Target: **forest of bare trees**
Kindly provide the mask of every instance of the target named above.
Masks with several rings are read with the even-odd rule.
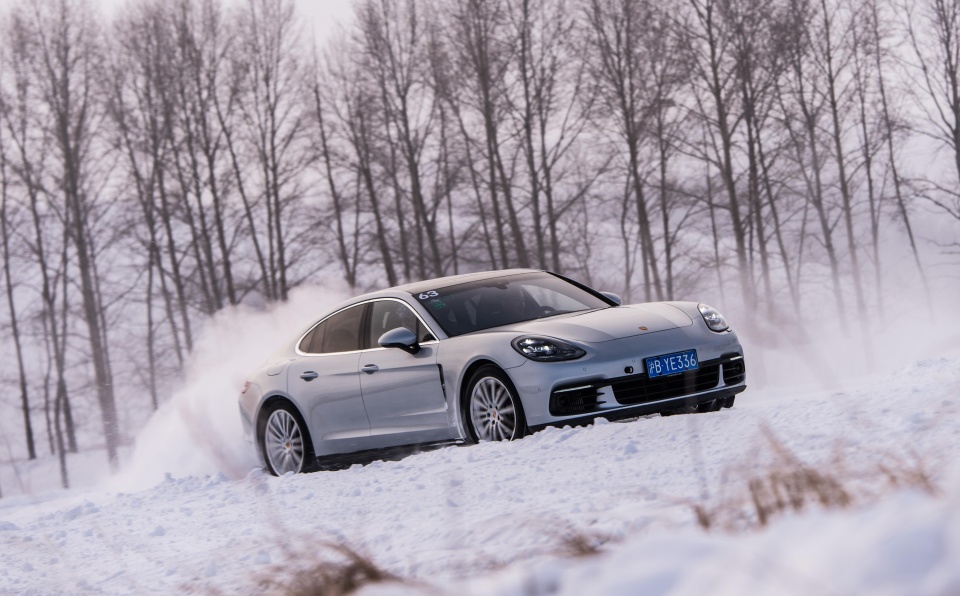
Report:
[[[836,317],[854,333],[865,329],[856,313],[883,313],[891,265],[883,247],[894,242],[923,286],[931,284],[923,248],[932,244],[915,225],[917,214],[935,215],[960,230],[960,0],[356,0],[353,21],[332,39],[314,40],[291,0],[128,0],[108,15],[90,1],[20,0],[0,13],[0,227],[3,408],[20,416],[3,427],[10,459],[59,455],[62,485],[70,485],[66,453],[102,448],[112,467],[147,413],[162,404],[171,381],[184,368],[204,320],[225,306],[286,301],[291,289],[334,274],[359,291],[425,278],[493,268],[532,267],[558,271],[623,294],[627,301],[685,299],[707,288],[773,321],[800,321],[827,295]]]

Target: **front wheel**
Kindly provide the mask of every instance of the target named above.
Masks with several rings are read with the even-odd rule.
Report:
[[[469,430],[472,441],[503,441],[515,440],[523,437],[527,430],[521,402],[509,378],[497,367],[489,365],[480,368],[475,372],[467,386],[466,401]]]
[[[311,471],[315,465],[315,458],[308,431],[299,413],[291,404],[283,402],[275,402],[262,414],[259,434],[265,462],[270,473],[278,477],[290,472],[295,473]]]

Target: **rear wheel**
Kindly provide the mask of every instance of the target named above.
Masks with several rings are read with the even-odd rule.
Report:
[[[468,384],[466,395],[466,416],[472,441],[497,441],[518,439],[526,434],[526,424],[521,403],[513,386],[506,374],[495,366],[490,365],[482,367],[475,372]]]
[[[312,471],[315,467],[316,461],[308,431],[302,418],[294,406],[287,402],[273,402],[260,417],[259,438],[269,473],[278,476],[291,472],[296,473]]]

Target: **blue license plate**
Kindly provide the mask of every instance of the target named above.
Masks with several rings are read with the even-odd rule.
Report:
[[[698,363],[695,349],[682,352],[648,358],[645,360],[648,377],[651,378],[676,374],[687,371],[698,369]]]

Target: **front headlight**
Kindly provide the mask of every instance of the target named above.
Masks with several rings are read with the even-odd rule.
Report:
[[[577,359],[587,354],[583,349],[563,341],[554,338],[531,336],[523,336],[515,339],[511,342],[512,347],[518,352],[529,359],[537,361],[560,361]]]
[[[709,329],[716,332],[721,332],[726,330],[730,327],[722,314],[712,307],[705,304],[699,304],[698,309]]]

